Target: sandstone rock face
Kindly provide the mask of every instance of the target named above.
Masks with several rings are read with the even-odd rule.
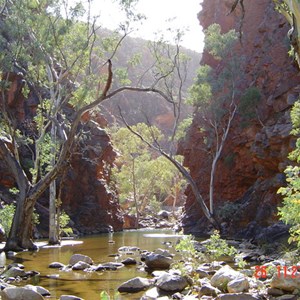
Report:
[[[296,65],[288,54],[289,48],[287,33],[289,26],[283,17],[274,10],[273,0],[252,1],[248,0],[243,0],[246,12],[243,24],[242,44],[238,44],[235,49],[236,56],[243,56],[241,71],[245,77],[241,85],[246,88],[253,86],[259,89],[261,96],[260,101],[256,108],[256,116],[243,125],[243,117],[238,113],[234,120],[222,154],[217,166],[215,181],[215,204],[216,210],[226,201],[239,203],[240,208],[236,213],[229,216],[227,220],[230,234],[242,237],[254,237],[263,229],[278,221],[277,212],[277,206],[282,201],[276,190],[284,183],[283,170],[288,163],[287,154],[291,151],[294,141],[289,135],[291,127],[289,112],[291,106],[300,93],[300,78]],[[196,112],[193,123],[185,139],[180,146],[179,151],[185,158],[185,164],[190,170],[204,198],[208,201],[210,174],[213,146],[209,150],[203,140],[203,133],[199,132],[204,121],[200,118],[200,114]],[[213,0],[203,0],[203,8],[199,16],[200,22],[204,29],[213,23],[220,23],[223,33],[233,28],[238,30],[241,16],[239,5],[232,14],[228,15],[233,1]],[[184,232],[189,233],[200,234],[207,229],[207,223],[190,189],[186,189],[187,198],[183,222]],[[202,63],[217,67],[218,63],[208,53],[204,53]]]
[[[90,131],[91,135],[83,138],[78,148],[77,154],[73,155],[71,162],[71,167],[64,178],[63,182],[64,186],[62,194],[63,208],[72,218],[80,232],[88,234],[93,233],[117,231],[122,230],[123,226],[123,221],[116,193],[109,186],[111,170],[116,154],[113,149],[108,135],[100,126],[97,122],[91,120],[84,125],[84,131]]]

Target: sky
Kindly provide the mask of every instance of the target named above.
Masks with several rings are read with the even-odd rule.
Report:
[[[138,12],[144,14],[147,19],[143,21],[143,24],[138,26],[137,30],[130,35],[136,37],[140,37],[149,40],[155,39],[155,33],[160,32],[164,33],[167,37],[166,29],[170,27],[174,29],[182,29],[186,30],[181,45],[187,48],[198,52],[202,52],[203,46],[203,37],[202,29],[197,18],[197,14],[201,9],[200,0],[139,0],[136,8]],[[118,7],[115,0],[95,0],[94,2],[93,13],[100,16],[100,21],[103,26],[110,29],[116,29],[123,17],[122,13]],[[172,21],[167,22],[168,19],[172,19]]]

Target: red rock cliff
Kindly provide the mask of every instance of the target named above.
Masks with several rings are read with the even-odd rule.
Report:
[[[247,87],[254,85],[258,88],[262,96],[256,111],[256,115],[246,127],[242,126],[240,115],[235,118],[221,158],[218,163],[215,185],[215,191],[216,207],[221,207],[225,201],[235,202],[241,208],[229,217],[226,224],[230,234],[238,234],[243,237],[255,236],[278,220],[277,213],[277,207],[281,200],[276,193],[278,187],[284,183],[283,171],[288,162],[286,158],[293,145],[293,139],[288,135],[291,128],[289,111],[292,104],[298,96],[300,79],[298,70],[292,59],[288,54],[289,48],[289,41],[287,35],[289,26],[283,17],[274,10],[273,0],[244,0],[245,14],[242,29],[242,43],[235,48],[236,55],[244,55],[245,59],[241,67],[245,77],[243,85]],[[196,112],[192,126],[185,141],[181,144],[180,151],[185,157],[185,165],[190,168],[192,176],[196,181],[204,198],[208,201],[208,194],[211,164],[211,155],[206,152],[201,133],[198,129],[203,121]],[[224,33],[233,28],[238,30],[241,19],[241,11],[239,7],[231,14],[227,16],[233,2],[228,0],[204,0],[202,10],[199,16],[200,22],[204,29],[214,23],[219,23]],[[190,189],[188,189],[183,224],[185,231],[201,234],[205,231],[207,225]],[[208,53],[204,53],[202,63],[217,67]]]
[[[106,232],[112,229],[116,231],[123,229],[123,219],[115,192],[112,191],[109,186],[110,180],[110,169],[113,165],[116,154],[110,142],[110,139],[102,127],[106,123],[101,115],[96,115],[91,119],[89,115],[85,114],[82,119],[83,132],[80,145],[75,149],[70,162],[70,167],[61,181],[63,185],[62,196],[62,207],[69,215],[74,223],[74,227],[81,233],[93,233]],[[11,73],[9,79],[11,82],[10,88],[6,95],[7,105],[10,114],[13,118],[14,124],[23,132],[29,135],[31,130],[35,131],[32,119],[33,119],[38,104],[38,100],[34,93],[30,92],[27,99],[22,95],[22,88],[24,84],[22,74]],[[9,202],[13,200],[7,193],[7,189],[14,186],[15,182],[13,177],[0,157],[0,192],[1,198]],[[47,234],[48,228],[48,197],[44,195],[38,202],[37,211],[41,214],[40,221],[41,236]],[[20,147],[21,153],[21,159],[24,163],[32,158],[28,147]]]

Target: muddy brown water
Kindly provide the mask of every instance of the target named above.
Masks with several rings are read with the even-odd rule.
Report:
[[[127,300],[128,299],[139,299],[143,293],[116,295],[116,290],[120,284],[136,276],[146,277],[149,275],[136,266],[126,266],[115,271],[93,272],[88,273],[83,271],[71,271],[67,272],[48,268],[49,263],[57,261],[67,265],[72,254],[79,253],[89,256],[94,260],[95,264],[113,261],[119,262],[126,257],[134,257],[134,255],[123,255],[120,257],[109,257],[118,253],[118,249],[123,246],[136,246],[143,250],[147,250],[152,251],[158,248],[169,249],[168,244],[177,242],[182,236],[174,234],[170,231],[153,231],[137,230],[135,231],[127,231],[110,234],[104,234],[80,238],[80,240],[76,240],[65,241],[63,247],[48,247],[42,244],[38,252],[25,252],[19,253],[12,259],[5,257],[4,252],[0,256],[0,265],[6,265],[14,261],[24,264],[26,271],[33,270],[40,272],[40,276],[36,276],[30,280],[26,281],[25,284],[41,285],[51,291],[51,299],[57,299],[64,294],[71,294],[89,300],[100,299],[100,295],[101,291],[107,291],[113,299]],[[45,277],[49,275],[56,278],[51,279]]]

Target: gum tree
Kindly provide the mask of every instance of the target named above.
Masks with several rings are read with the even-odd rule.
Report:
[[[32,227],[32,215],[36,201],[49,188],[50,184],[68,168],[73,149],[80,136],[81,118],[85,113],[94,109],[102,102],[124,91],[149,92],[156,93],[166,98],[164,94],[154,86],[148,87],[139,87],[123,86],[112,90],[114,56],[120,44],[128,33],[131,18],[137,21],[140,17],[132,13],[131,6],[131,1],[121,1],[129,20],[120,27],[122,34],[113,34],[109,37],[102,37],[98,35],[96,22],[80,3],[69,6],[67,1],[54,0],[50,1],[13,0],[9,1],[2,0],[0,4],[1,37],[0,41],[1,83],[1,114],[0,155],[14,177],[19,192],[13,222],[5,248],[7,250],[36,249],[31,237]],[[12,91],[14,83],[10,80],[12,74],[16,74],[22,78],[22,85],[19,92],[25,97],[35,96],[39,102],[39,107],[36,118],[31,122],[33,137],[24,134],[20,131],[8,105],[8,95]],[[24,167],[20,158],[19,148],[21,142],[32,151],[32,158],[30,171]],[[73,107],[72,115],[66,115],[65,107]]]
[[[216,70],[207,65],[203,65],[199,68],[197,76],[193,85],[190,90],[190,95],[188,102],[195,106],[204,121],[202,130],[205,134],[208,140],[211,140],[209,147],[211,147],[212,159],[210,175],[209,198],[209,208],[212,215],[214,214],[214,183],[216,175],[216,170],[217,164],[220,158],[234,118],[238,109],[237,102],[239,93],[238,86],[238,82],[240,78],[239,66],[239,62],[233,54],[233,47],[237,40],[238,36],[235,30],[231,30],[221,35],[221,29],[219,24],[212,24],[205,31],[205,50],[209,52],[216,61],[220,62],[220,67]]]

